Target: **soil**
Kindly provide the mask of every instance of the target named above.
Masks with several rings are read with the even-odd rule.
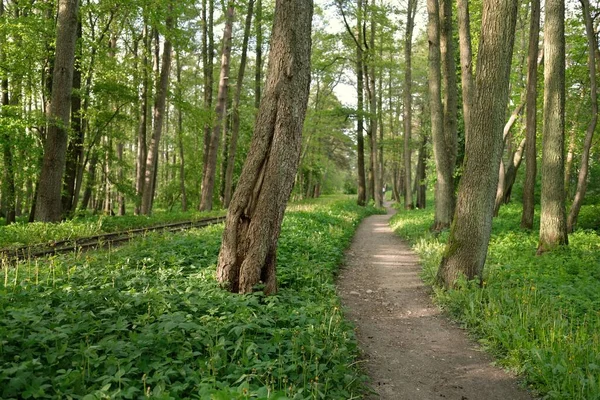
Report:
[[[520,386],[516,378],[492,364],[492,358],[481,350],[465,331],[448,319],[431,301],[431,291],[419,277],[420,267],[418,258],[407,243],[393,233],[388,223],[395,210],[388,208],[388,214],[368,217],[361,224],[346,255],[346,261],[338,280],[338,291],[341,296],[347,318],[354,322],[362,356],[361,362],[370,379],[370,383],[373,393],[366,396],[367,399],[411,400],[428,399],[489,400],[529,400],[534,398],[529,392]]]

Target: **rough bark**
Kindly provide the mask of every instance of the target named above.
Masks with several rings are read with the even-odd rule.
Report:
[[[57,33],[56,47],[52,85],[51,103],[48,112],[48,128],[44,148],[44,155],[39,184],[39,189],[35,215],[37,220],[48,222],[59,221],[62,216],[61,199],[62,179],[65,165],[71,104],[71,98],[77,30],[78,0],[60,0],[58,10]]]
[[[252,19],[254,0],[249,0],[247,14],[245,22],[244,35],[242,46],[242,52],[233,102],[232,117],[232,128],[225,177],[224,206],[226,209],[229,205],[233,189],[233,174],[235,166],[235,159],[237,151],[237,147],[240,125],[240,120],[239,109],[246,65],[248,43],[250,34]]]
[[[537,152],[536,147],[537,125],[537,62],[539,43],[540,17],[540,0],[531,0],[531,12],[528,55],[527,93],[526,106],[526,141],[525,154],[526,168],[523,192],[523,209],[521,221],[521,227],[527,229],[532,229],[533,225],[535,202],[534,195],[537,170]]]
[[[544,113],[542,161],[541,174],[542,178],[541,199],[540,234],[538,248],[538,254],[548,251],[560,245],[568,245],[564,182],[564,142],[565,90],[565,32],[564,27],[565,5],[564,0],[546,0],[545,5],[544,48]]]
[[[215,111],[215,119],[213,128],[209,143],[205,172],[202,183],[201,201],[199,209],[203,211],[211,210],[213,205],[213,196],[215,184],[218,150],[219,145],[223,129],[226,112],[227,102],[227,95],[229,83],[230,62],[231,52],[232,31],[235,7],[234,9],[234,3],[230,0],[227,11],[225,26],[223,37],[223,44],[221,60],[221,67],[217,100]]]
[[[491,233],[494,198],[503,143],[503,130],[506,106],[508,98],[509,80],[518,2],[513,0],[484,0],[483,4],[481,38],[478,56],[476,76],[476,89],[471,116],[471,124],[468,144],[465,149],[464,171],[461,180],[457,198],[455,218],[451,228],[449,238],[437,276],[438,282],[446,287],[454,287],[459,277],[464,276],[469,280],[481,275],[487,254],[487,250]]]
[[[472,55],[470,19],[469,14],[468,0],[457,0],[457,11],[459,35],[459,43],[460,55],[463,109],[463,117],[465,133],[465,144],[468,139],[468,131],[470,124],[470,115],[473,101],[474,91],[474,82],[472,70]]]
[[[165,112],[168,89],[171,60],[172,45],[170,39],[166,38],[164,42],[159,78],[157,83],[157,87],[155,101],[153,109],[153,132],[148,149],[144,178],[144,185],[141,208],[141,213],[145,215],[150,215],[155,191],[156,173],[158,161],[159,146],[162,133],[164,116]],[[168,16],[166,25],[168,31],[172,30],[174,22],[171,16]]]
[[[429,95],[431,118],[431,128],[437,179],[435,187],[435,220],[432,229],[436,231],[449,227],[452,219],[453,176],[447,174],[450,161],[449,152],[445,144],[443,114],[441,96],[441,68],[439,4],[437,0],[427,0],[428,20],[429,62],[428,73]]]
[[[311,28],[313,0],[276,0],[272,38],[264,97],[261,102],[251,146],[229,208],[217,268],[217,279],[233,292],[246,293],[252,292],[256,285],[262,281],[266,295],[277,292],[276,269],[276,248],[286,204],[292,189],[301,149],[301,133],[307,105],[310,82]]]
[[[411,168],[412,164],[411,149],[412,121],[412,59],[411,55],[412,51],[412,41],[417,0],[409,0],[407,7],[407,19],[405,35],[405,44],[404,48],[405,56],[405,78],[403,90],[404,94],[404,114],[403,118],[404,126],[404,156],[405,190],[404,205],[405,209],[411,209],[414,207],[412,195],[411,182]]]
[[[591,119],[588,125],[584,142],[579,172],[578,176],[576,193],[567,218],[567,232],[573,232],[578,216],[587,188],[587,179],[589,171],[589,160],[593,137],[596,128],[598,117],[597,85],[596,78],[596,63],[594,51],[597,47],[596,38],[590,11],[590,7],[589,0],[579,0],[582,6],[585,22],[588,45],[588,66],[590,78],[591,114]]]

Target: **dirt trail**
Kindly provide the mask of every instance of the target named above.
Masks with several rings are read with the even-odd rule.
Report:
[[[371,379],[371,386],[375,393],[369,399],[401,400],[436,399],[480,400],[530,400],[534,397],[519,386],[515,378],[491,364],[491,358],[480,350],[476,344],[466,336],[466,332],[447,320],[431,302],[428,289],[419,278],[418,258],[411,250],[409,246],[393,233],[388,223],[394,210],[388,209],[388,214],[372,216],[364,220],[358,229],[346,257],[346,267],[342,270],[338,282],[338,290],[346,310],[346,316],[356,324],[359,343],[364,355],[364,366]]]

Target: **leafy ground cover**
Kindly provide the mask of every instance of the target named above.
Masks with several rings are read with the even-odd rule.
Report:
[[[501,364],[521,374],[529,385],[549,399],[600,399],[600,257],[600,237],[592,230],[580,230],[569,236],[569,247],[536,257],[537,231],[529,232],[519,228],[521,205],[510,205],[502,209],[500,216],[494,220],[492,237],[484,273],[484,288],[471,282],[463,282],[461,290],[435,291],[436,300],[479,338],[480,342],[498,356]],[[399,235],[410,240],[423,261],[423,277],[427,283],[432,284],[440,262],[444,244],[447,239],[447,232],[435,237],[428,231],[433,222],[433,209],[399,212],[391,221],[391,225]],[[585,217],[590,221],[593,213],[589,212]]]
[[[39,264],[26,263],[3,269],[0,284],[0,398],[124,398],[277,399],[353,399],[361,394],[363,377],[355,364],[357,349],[352,327],[343,319],[334,286],[334,276],[356,227],[362,218],[376,210],[356,207],[353,200],[332,199],[316,204],[303,203],[285,214],[278,254],[279,294],[267,297],[259,293],[243,296],[231,294],[219,288],[214,275],[222,228],[217,226],[175,234],[151,235],[115,250],[56,257]]]
[[[161,212],[155,213],[151,216],[137,215],[116,216],[92,215],[87,215],[59,223],[46,223],[38,222],[30,223],[22,222],[5,226],[0,226],[0,248],[7,248],[46,243],[66,239],[73,239],[105,233],[115,232],[175,222],[200,219],[224,214],[224,211],[204,212],[189,211],[191,212],[177,212],[173,213]]]

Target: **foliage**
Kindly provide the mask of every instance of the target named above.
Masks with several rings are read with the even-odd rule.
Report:
[[[285,216],[278,253],[280,288],[279,295],[267,297],[259,293],[243,296],[232,294],[217,287],[214,273],[222,226],[175,234],[152,235],[111,252],[98,252],[70,257],[53,258],[38,264],[24,263],[4,270],[4,284],[0,290],[0,398],[136,398],[146,396],[155,398],[276,399],[358,398],[363,377],[354,362],[357,352],[353,328],[343,319],[335,292],[334,277],[338,265],[360,219],[376,210],[356,207],[351,199],[296,204]]]
[[[570,236],[569,247],[541,256],[535,256],[537,234],[519,229],[521,206],[510,205],[504,208],[495,221],[486,264],[483,289],[473,282],[463,282],[461,289],[448,291],[436,290],[436,300],[480,338],[480,342],[498,356],[502,365],[522,374],[531,386],[551,399],[600,399],[600,270],[600,264],[597,255],[600,250],[600,238],[593,232],[580,230]],[[398,234],[409,239],[421,257],[424,265],[423,277],[429,284],[433,283],[447,234],[435,237],[427,231],[433,220],[432,209],[399,213],[390,223]]]

